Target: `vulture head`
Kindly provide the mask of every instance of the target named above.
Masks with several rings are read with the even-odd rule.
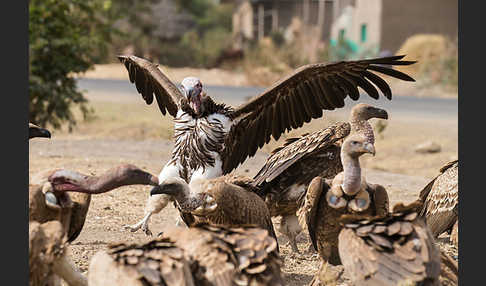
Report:
[[[203,91],[202,83],[198,78],[194,77],[187,77],[182,80],[181,85],[181,91],[188,101],[190,106],[197,116],[198,115],[204,112],[203,107],[202,101],[205,94]]]
[[[352,108],[351,113],[351,118],[353,118],[361,121],[365,121],[370,119],[373,118],[388,119],[388,115],[386,110],[362,103],[359,103]]]
[[[163,194],[169,195],[175,198],[182,212],[189,213],[194,215],[205,216],[215,211],[218,205],[215,198],[212,195],[205,191],[207,186],[205,181],[202,182],[198,180],[194,181],[191,185],[187,184],[183,179],[177,178],[168,178],[152,189],[150,195]]]
[[[40,127],[34,124],[30,123],[29,124],[29,139],[37,137],[51,138],[51,133],[46,129]]]
[[[375,149],[374,145],[368,142],[365,137],[358,134],[345,138],[347,139],[343,143],[341,151],[341,158],[343,161],[344,157],[357,158],[364,154],[368,153],[374,156],[375,154]]]

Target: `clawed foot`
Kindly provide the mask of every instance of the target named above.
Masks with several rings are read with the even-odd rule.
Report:
[[[125,230],[128,230],[132,232],[135,232],[141,228],[142,227],[138,224],[134,224],[136,225],[125,225],[123,226]]]
[[[143,232],[148,236],[152,236],[152,233],[149,228],[147,224],[144,224],[142,227]]]

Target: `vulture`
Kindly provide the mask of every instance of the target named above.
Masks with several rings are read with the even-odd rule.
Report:
[[[322,63],[305,65],[297,69],[291,74],[279,80],[256,97],[236,108],[215,102],[204,92],[202,82],[196,77],[187,77],[182,80],[179,88],[163,74],[156,64],[132,55],[122,55],[117,57],[128,71],[130,82],[135,84],[136,88],[147,104],[152,104],[155,97],[162,115],[170,114],[174,118],[175,142],[171,158],[162,169],[158,179],[161,183],[167,178],[178,177],[189,183],[194,179],[205,178],[214,178],[229,173],[273,138],[277,141],[283,133],[300,127],[314,118],[323,117],[323,110],[332,110],[343,107],[347,94],[353,100],[359,100],[360,96],[358,86],[374,99],[380,98],[377,88],[391,101],[392,93],[390,87],[376,72],[406,81],[415,81],[411,77],[391,67],[397,65],[409,65],[416,62],[400,60],[405,56],[396,56],[353,61],[344,61],[327,64]],[[169,197],[164,195],[149,196],[145,209],[145,215],[137,224],[125,226],[133,232],[141,228],[147,235],[151,234],[148,223],[152,214],[160,212],[169,202]]]
[[[46,129],[40,127],[34,124],[29,122],[29,140],[32,138],[38,137],[51,138],[51,133]]]
[[[236,228],[204,224],[198,224],[189,228],[173,226],[165,231],[163,235],[145,243],[117,243],[109,245],[107,249],[96,253],[90,261],[88,273],[89,286],[122,285],[144,286],[151,285],[198,285],[202,286],[219,285],[223,286],[232,285],[284,285],[280,270],[283,264],[277,250],[276,240],[264,229],[248,226],[243,226]]]
[[[282,216],[279,230],[287,236],[293,251],[298,253],[296,237],[301,231],[296,215],[298,207],[298,199],[303,196],[311,180],[317,176],[327,179],[332,179],[343,170],[340,156],[341,146],[345,137],[351,134],[362,134],[370,144],[374,144],[374,136],[373,129],[368,120],[372,118],[388,119],[387,111],[367,104],[361,103],[354,106],[351,111],[349,122],[339,122],[329,127],[309,134],[305,134],[298,138],[287,139],[285,145],[274,150],[262,168],[254,178],[254,184],[260,187],[261,192],[259,194],[266,202],[272,216]]]
[[[422,218],[418,216],[419,203],[415,202],[407,206],[400,203],[395,206],[392,213],[382,216],[374,216],[350,214],[343,215],[340,219],[342,229],[338,236],[339,241],[338,245],[340,257],[345,270],[355,286],[368,285],[378,286],[397,285],[440,285],[439,277],[441,270],[441,255],[435,244],[432,234]]]
[[[450,231],[451,235],[450,239],[457,247],[458,243],[458,186],[458,160],[454,160],[444,165],[440,170],[440,174],[437,176],[428,184],[424,188],[420,193],[419,198],[423,205],[420,211],[420,216],[425,217],[427,224],[435,238],[436,238],[445,231]]]
[[[29,186],[29,221],[35,221],[42,223],[55,220],[61,223],[67,236],[67,242],[71,242],[77,238],[83,227],[91,199],[91,194],[97,194],[109,191],[122,186],[136,184],[141,184],[158,186],[158,178],[144,171],[133,165],[127,164],[123,164],[107,171],[99,176],[89,176],[74,171],[63,169],[57,169],[39,173],[32,180]]]
[[[256,193],[251,185],[252,179],[237,175],[226,175],[211,179],[203,179],[193,180],[189,185],[183,180],[176,177],[166,179],[163,183],[153,188],[150,193],[151,195],[164,194],[169,195],[173,197],[180,212],[183,221],[189,226],[202,222],[219,225],[227,225],[233,227],[251,224],[267,230],[271,236],[277,239],[273,226],[268,208],[265,203]]]
[[[364,136],[357,134],[347,137],[343,143],[340,155],[344,171],[336,175],[334,179],[325,179],[319,176],[315,177],[311,182],[303,199],[301,207],[298,211],[299,221],[302,227],[307,229],[313,246],[318,253],[323,263],[329,263],[333,265],[341,264],[338,252],[338,236],[341,229],[339,218],[342,214],[353,213],[379,215],[388,213],[388,207],[389,201],[387,191],[380,185],[367,183],[361,173],[359,157],[366,153],[375,154],[375,148]]]
[[[65,233],[62,224],[56,220],[43,223],[42,224],[36,221],[29,221],[29,286],[42,286],[61,285],[59,279],[61,278],[71,286],[88,286],[86,277],[81,274],[67,256],[67,245]]]

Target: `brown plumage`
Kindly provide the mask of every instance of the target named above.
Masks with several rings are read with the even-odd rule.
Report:
[[[254,178],[254,183],[260,187],[261,191],[259,195],[264,198],[272,216],[282,216],[280,231],[288,236],[293,250],[298,252],[296,237],[300,230],[295,218],[298,207],[298,199],[304,196],[308,185],[314,177],[318,176],[328,179],[334,178],[343,168],[340,157],[341,146],[344,139],[351,134],[359,134],[365,137],[368,142],[374,145],[374,137],[373,130],[368,120],[372,118],[388,119],[388,114],[385,110],[361,103],[354,106],[351,111],[349,122],[338,122],[324,129],[309,134],[305,134],[298,138],[289,138],[284,145],[274,150],[262,168]]]
[[[421,206],[418,202],[407,206],[400,204],[395,206],[393,212],[384,216],[350,215],[344,215],[339,219],[343,227],[339,235],[339,254],[345,269],[354,285],[384,285],[440,285],[439,279],[441,260],[440,254],[434,243],[434,239],[422,218],[418,217],[417,207]]]
[[[263,200],[255,193],[251,184],[251,179],[242,176],[232,175],[227,175],[212,179],[203,179],[194,181],[189,185],[179,178],[171,178],[167,179],[157,186],[152,189],[151,195],[158,194],[164,194],[171,195],[175,200],[183,218],[185,223],[190,226],[196,223],[203,222],[220,225],[226,225],[234,227],[251,224],[266,229],[276,239],[270,214]]]
[[[29,141],[31,138],[40,137],[49,138],[51,137],[51,133],[46,129],[40,127],[34,124],[29,122]]]
[[[210,179],[229,173],[248,158],[254,156],[257,150],[270,141],[272,137],[277,141],[284,132],[300,127],[313,118],[321,118],[324,110],[333,110],[344,106],[344,100],[348,94],[354,101],[360,98],[359,87],[372,97],[378,100],[379,94],[375,84],[387,99],[391,99],[391,90],[387,83],[373,72],[380,73],[406,81],[414,81],[410,76],[390,68],[394,65],[409,65],[415,62],[400,60],[405,56],[399,56],[353,61],[345,61],[328,64],[313,64],[304,66],[296,70],[290,75],[277,82],[258,96],[236,108],[216,103],[205,93],[199,79],[192,77],[184,78],[179,89],[158,69],[157,65],[137,56],[117,56],[127,69],[130,79],[147,104],[152,104],[155,95],[159,108],[163,115],[168,113],[175,118],[175,142],[172,157],[162,170],[159,176],[160,181],[176,175],[190,184],[193,177]],[[147,203],[144,217],[140,222],[127,227],[133,232],[141,228],[149,235],[148,222],[152,214],[159,212],[167,205],[167,196],[151,196]]]
[[[423,202],[423,206],[420,211],[420,215],[424,217],[434,237],[437,237],[445,231],[451,231],[451,240],[457,247],[458,237],[458,198],[459,194],[458,181],[458,160],[455,160],[444,165],[440,170],[440,174],[431,181],[420,193],[420,201]]]
[[[283,285],[280,268],[283,264],[278,254],[276,240],[270,236],[266,230],[247,226],[237,228],[200,224],[189,228],[173,227],[166,230],[162,236],[143,244],[129,243],[118,243],[109,245],[107,250],[98,252],[92,259],[89,267],[88,278],[90,286],[103,285],[199,285],[203,286],[216,285]]]
[[[62,169],[52,170],[40,173],[35,176],[29,186],[29,221],[36,221],[41,223],[54,220],[60,221],[68,237],[68,242],[73,241],[80,233],[84,224],[91,199],[91,194],[96,194],[105,192],[122,186],[136,184],[158,185],[158,179],[154,176],[132,165],[124,164],[109,170],[99,176],[89,176],[73,171]],[[67,192],[79,192],[83,194],[71,194]]]
[[[373,145],[366,141],[365,137],[358,135],[354,135],[346,138],[343,144],[341,152],[341,159],[345,168],[343,172],[339,174],[332,180],[326,180],[319,176],[314,178],[311,182],[308,188],[302,203],[302,207],[298,210],[299,221],[302,227],[306,228],[310,237],[312,244],[317,251],[324,262],[334,265],[338,265],[341,263],[338,253],[338,236],[341,226],[337,219],[342,215],[348,213],[356,213],[374,215],[386,214],[388,210],[389,199],[386,190],[380,185],[366,183],[360,172],[359,165],[359,156],[368,153],[375,153]],[[356,183],[355,189],[346,188],[349,182]],[[347,167],[349,164],[349,160],[356,161],[352,167]]]
[[[42,224],[35,221],[29,221],[29,286],[42,286],[59,285],[59,277],[63,279],[71,286],[77,286],[88,285],[87,280],[83,275],[78,272],[73,264],[67,257],[66,251],[67,245],[65,233],[60,222],[56,221],[49,221]]]

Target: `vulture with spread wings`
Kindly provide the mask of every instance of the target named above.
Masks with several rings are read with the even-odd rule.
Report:
[[[175,119],[175,146],[172,153],[172,157],[159,174],[159,182],[163,183],[164,179],[171,177],[179,177],[188,182],[197,178],[213,178],[230,172],[273,138],[277,141],[284,132],[300,127],[314,118],[321,118],[323,111],[343,107],[346,96],[356,101],[361,97],[358,87],[362,88],[368,95],[375,99],[379,98],[378,88],[390,101],[392,96],[390,86],[376,72],[395,78],[407,81],[415,81],[411,77],[391,67],[395,65],[409,65],[416,62],[400,60],[405,56],[398,56],[352,61],[344,61],[327,64],[311,64],[300,67],[288,76],[281,79],[256,97],[236,108],[214,102],[204,91],[201,81],[194,77],[184,78],[179,88],[164,75],[157,65],[139,57],[131,55],[118,57],[128,70],[130,81],[135,84],[137,89],[147,104],[151,104],[155,97],[160,110],[164,116],[169,113]],[[148,220],[152,214],[160,211],[170,201],[166,195],[150,196],[145,211],[145,217],[138,223],[129,227],[133,232],[142,227],[148,235]]]

